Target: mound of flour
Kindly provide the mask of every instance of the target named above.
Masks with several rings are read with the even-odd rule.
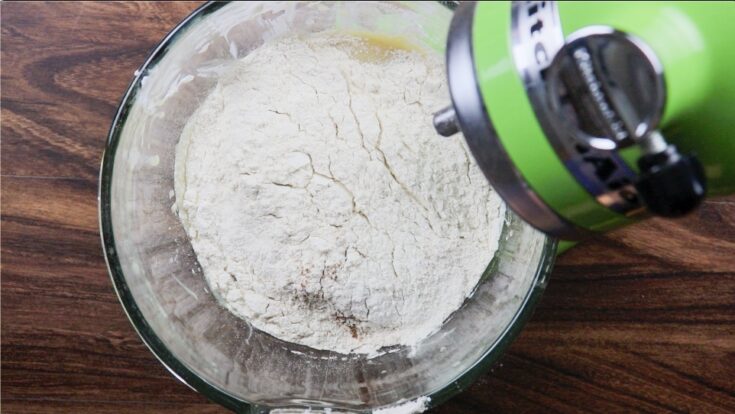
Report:
[[[436,330],[473,290],[496,251],[505,208],[472,161],[462,139],[440,139],[432,129],[431,112],[448,102],[441,59],[402,49],[376,52],[374,44],[350,35],[322,34],[300,39],[290,38],[263,45],[233,66],[189,120],[177,145],[175,194],[178,211],[208,283],[225,307],[257,328],[283,340],[342,353],[372,353],[387,345],[413,345]]]

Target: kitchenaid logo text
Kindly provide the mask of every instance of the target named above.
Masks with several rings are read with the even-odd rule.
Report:
[[[574,50],[572,54],[577,68],[597,108],[602,115],[614,136],[618,140],[623,140],[627,138],[628,134],[617,114],[612,108],[603,91],[601,83],[596,75],[591,56],[587,48],[583,46]],[[620,173],[620,168],[611,157],[611,153],[606,151],[594,151],[586,145],[576,144],[575,148],[578,154],[582,157],[582,161],[591,169],[600,182],[604,183],[608,190],[619,190],[619,194],[622,199],[629,202],[636,202],[637,198],[630,179]]]
[[[586,47],[578,47],[572,54],[580,74],[586,85],[590,95],[595,103],[599,111],[609,127],[615,139],[622,141],[629,137],[622,122],[616,113],[612,108],[603,91],[603,88],[596,74],[590,53]]]
[[[563,43],[563,39],[558,36],[554,36],[554,28],[558,32],[560,28],[556,24],[556,8],[552,2],[542,1],[533,1],[524,3],[524,6],[519,13],[526,16],[518,16],[523,23],[519,25],[521,29],[525,28],[527,32],[520,35],[526,37],[533,42],[533,65],[530,65],[531,72],[537,72],[539,73],[549,65],[554,55],[561,46],[559,39]]]
[[[512,15],[512,49],[514,61],[538,120],[548,140],[567,169],[584,188],[602,204],[622,214],[637,209],[641,206],[632,183],[636,175],[615,152],[595,149],[577,139],[562,126],[564,122],[550,108],[549,99],[565,99],[559,96],[550,96],[547,87],[548,69],[565,43],[556,3],[552,1],[513,2]],[[571,57],[600,115],[610,127],[615,140],[626,139],[627,132],[606,96],[596,73],[589,51],[582,51]]]

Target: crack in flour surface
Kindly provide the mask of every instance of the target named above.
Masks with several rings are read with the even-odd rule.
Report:
[[[175,171],[176,206],[208,284],[223,305],[255,327],[285,341],[342,353],[375,353],[384,346],[413,345],[436,331],[472,292],[496,251],[505,208],[472,161],[463,140],[438,138],[432,126],[432,111],[448,101],[441,58],[416,51],[397,49],[378,53],[365,39],[334,33],[279,40],[264,45],[233,65],[188,121],[177,147]]]

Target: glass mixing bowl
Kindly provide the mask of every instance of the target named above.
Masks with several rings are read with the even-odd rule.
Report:
[[[543,289],[557,245],[509,212],[506,216],[499,249],[474,294],[440,329],[413,349],[400,348],[375,358],[321,351],[285,342],[254,329],[219,305],[209,291],[184,230],[172,209],[175,145],[189,116],[214,86],[223,67],[276,37],[335,29],[404,37],[431,53],[442,53],[452,11],[440,3],[393,3],[351,2],[337,3],[206,3],[173,30],[141,67],[123,99],[110,132],[100,176],[100,216],[103,244],[113,284],[132,323],[148,347],[177,378],[220,404],[239,412],[262,412],[308,408],[330,412],[364,412],[429,395],[432,407],[458,392],[493,363],[523,325]]]

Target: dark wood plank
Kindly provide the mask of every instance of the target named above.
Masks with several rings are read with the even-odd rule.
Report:
[[[223,409],[213,404],[158,404],[148,401],[132,401],[122,404],[118,404],[105,400],[74,401],[44,398],[36,400],[3,400],[4,412],[12,413],[37,414],[93,413],[98,414],[137,414],[144,413],[167,414],[199,414],[222,413]]]
[[[2,2],[2,92],[3,120],[2,129],[3,145],[1,170],[3,175],[74,177],[96,180],[101,151],[116,107],[135,70],[142,64],[146,56],[168,31],[199,4],[188,2],[163,3],[157,2],[69,2],[57,4]]]
[[[191,412],[225,412],[173,378],[140,341],[118,303],[107,274],[99,241],[96,201],[98,167],[107,132],[117,104],[133,74],[147,54],[172,27],[199,4],[193,3],[1,3],[2,11],[2,301],[2,412]]]
[[[126,318],[111,286],[100,247],[96,216],[96,185],[82,179],[32,179],[5,176],[2,181],[3,210],[2,227],[2,353],[2,396],[5,412],[27,412],[44,407],[78,407],[111,404],[119,411],[131,410],[148,400],[152,408],[164,412],[195,407],[211,410],[210,403],[174,379],[142,343]],[[26,411],[23,401],[30,403]]]
[[[142,344],[124,315],[107,276],[99,242],[96,203],[98,165],[109,125],[117,104],[135,70],[161,37],[199,4],[183,2],[51,3],[2,3],[1,97],[2,111],[0,164],[2,217],[1,390],[3,409],[7,413],[128,412],[225,412],[174,379]],[[691,217],[676,221],[651,220],[578,246],[560,258],[534,317],[497,366],[466,391],[432,412],[441,413],[534,412],[735,412],[735,197],[709,201]]]

